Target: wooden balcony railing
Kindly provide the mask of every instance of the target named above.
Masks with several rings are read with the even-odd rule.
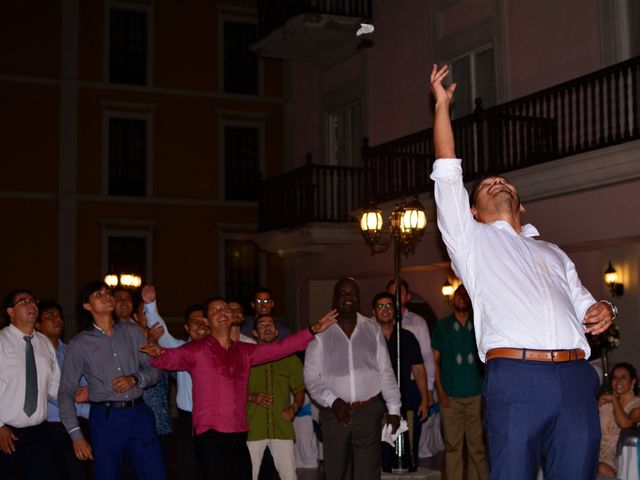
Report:
[[[258,4],[259,26],[258,30],[260,37],[264,37],[288,21],[292,17],[305,13],[327,14],[345,16],[364,18],[372,18],[372,11],[371,0],[259,0]]]
[[[484,110],[478,100],[474,114],[455,120],[453,124],[457,155],[462,158],[466,181],[488,174],[498,174],[564,157],[611,146],[640,138],[640,56],[627,61],[507,103]],[[362,168],[318,165],[310,161],[304,166],[263,182],[260,203],[260,230],[290,227],[312,222],[349,222],[349,212],[356,210],[366,201],[384,202],[426,191],[432,187],[428,178],[434,160],[433,131],[428,129],[369,148],[365,139]]]
[[[366,172],[364,168],[313,164],[308,153],[306,165],[263,181],[259,201],[260,214],[259,227],[260,231],[293,227],[314,222],[348,222],[353,220],[350,213],[362,204]]]
[[[640,56],[630,60],[489,109],[484,110],[478,99],[474,114],[453,121],[457,154],[462,158],[466,181],[491,173],[496,174],[560,158],[606,147],[640,138]],[[424,191],[428,189],[428,176],[433,160],[433,133],[431,128],[373,147],[363,146],[364,167],[372,172],[366,177],[372,182],[366,185],[366,195],[369,200],[384,201]]]

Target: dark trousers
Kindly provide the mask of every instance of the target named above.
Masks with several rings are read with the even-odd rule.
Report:
[[[48,448],[52,449],[54,460],[54,469],[60,476],[60,478],[72,480],[86,480],[89,478],[88,471],[91,462],[79,460],[76,456],[71,439],[64,426],[61,422],[46,422],[48,443]]]
[[[248,432],[228,433],[218,432],[214,430],[209,430],[194,436],[195,451],[205,480],[252,480],[251,460],[246,443]]]
[[[142,403],[130,408],[110,408],[103,405],[94,403],[91,408],[90,418],[91,440],[94,459],[94,472],[96,480],[116,480],[125,454],[129,457],[139,480],[166,480],[166,475],[159,441],[155,426],[155,420],[152,412],[146,404]]]
[[[47,430],[46,421],[36,426],[21,428],[16,428],[8,426],[18,440],[14,440],[15,452],[9,455],[0,450],[0,480],[6,480],[14,471],[19,470],[24,474],[24,480],[61,479],[53,469],[53,451],[47,437]]]
[[[176,444],[176,476],[177,480],[192,480],[197,479],[199,474],[198,461],[196,457],[194,446],[193,433],[192,416],[191,412],[178,409],[178,418],[176,422],[175,434]]]
[[[381,431],[382,419],[385,409],[381,400],[377,400],[353,411],[351,425],[341,426],[335,414],[331,408],[321,408],[320,413],[320,421],[323,439],[325,473],[327,480],[372,480],[381,478]]]
[[[409,404],[407,410],[413,410],[413,435],[411,449],[412,459],[415,467],[419,466],[419,447],[423,423],[420,419],[417,412],[421,400],[421,396],[416,384],[415,380],[411,380],[408,391],[408,402]]]
[[[544,451],[547,480],[576,479],[586,480],[595,478],[600,438],[600,429],[596,396],[599,380],[595,370],[585,361],[553,363],[504,359],[496,359],[488,361],[483,388],[485,414],[484,419],[489,451],[490,479],[534,479]]]

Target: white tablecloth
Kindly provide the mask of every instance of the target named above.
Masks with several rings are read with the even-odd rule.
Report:
[[[623,448],[621,454],[617,459],[617,463],[618,471],[617,475],[620,480],[640,480],[639,466],[638,461],[638,437],[634,439],[629,439]]]

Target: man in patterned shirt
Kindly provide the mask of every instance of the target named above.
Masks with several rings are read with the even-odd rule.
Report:
[[[468,457],[468,479],[483,479],[487,477],[487,465],[483,434],[481,407],[481,398],[482,380],[473,325],[471,302],[464,286],[460,285],[456,290],[453,297],[453,313],[438,321],[433,333],[432,346],[436,368],[435,386],[437,390],[441,408],[441,418],[446,450],[445,467],[448,480],[463,479],[463,445],[466,437]]]

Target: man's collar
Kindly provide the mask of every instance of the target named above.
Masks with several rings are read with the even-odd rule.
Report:
[[[530,224],[526,224],[522,226],[520,234],[517,233],[509,223],[503,220],[498,220],[489,224],[488,224],[498,229],[506,231],[516,236],[521,235],[527,237],[533,237],[540,236],[540,234],[536,227]]]

